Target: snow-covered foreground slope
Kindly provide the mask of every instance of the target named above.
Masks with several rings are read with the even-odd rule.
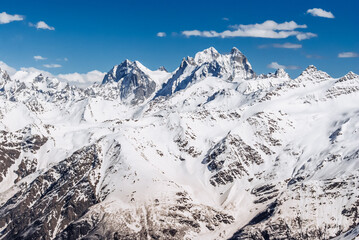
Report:
[[[310,65],[297,79],[292,79],[281,69],[275,73],[256,77],[247,59],[235,48],[230,54],[222,55],[211,48],[184,60],[179,68],[172,74],[161,70],[151,71],[138,62],[126,61],[114,67],[105,77],[103,84],[81,89],[39,75],[33,81],[11,78],[2,70],[0,76],[0,239],[255,239],[329,239],[334,237],[351,239],[358,235],[359,173],[359,76],[351,72],[338,80]]]

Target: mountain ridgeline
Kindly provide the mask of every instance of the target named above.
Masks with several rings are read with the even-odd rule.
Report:
[[[105,76],[102,83],[80,88],[41,74],[32,75],[21,72],[12,76],[0,68],[0,239],[264,239],[353,239],[358,237],[359,229],[359,76],[352,71],[340,78],[335,78],[311,65],[293,80],[282,68],[273,73],[257,75],[246,57],[235,47],[227,54],[221,54],[212,47],[185,58],[174,72],[168,72],[163,66],[153,72],[137,61],[127,60],[113,67]]]

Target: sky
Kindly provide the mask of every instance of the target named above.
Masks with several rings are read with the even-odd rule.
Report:
[[[84,76],[88,73],[107,72],[115,65],[126,59],[137,60],[152,70],[164,65],[169,71],[174,71],[180,64],[183,57],[193,56],[198,52],[212,46],[222,53],[229,53],[232,47],[236,47],[246,55],[256,73],[269,73],[280,67],[285,68],[291,77],[296,77],[309,65],[313,65],[335,77],[341,77],[351,70],[359,74],[359,0],[344,0],[340,1],[326,0],[281,1],[277,0],[265,1],[245,1],[223,0],[219,1],[171,0],[153,0],[149,1],[129,0],[118,1],[100,0],[60,0],[0,0],[0,61],[16,69],[31,67],[64,76],[70,73],[81,73],[70,77]]]

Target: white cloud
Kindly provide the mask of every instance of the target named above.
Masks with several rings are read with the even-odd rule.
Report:
[[[15,21],[21,21],[25,18],[23,16],[15,14],[16,15],[12,15],[5,13],[7,12],[3,12],[1,13],[0,14],[0,24],[5,24]]]
[[[278,48],[295,49],[302,48],[302,45],[300,44],[286,43],[280,44],[274,43],[276,44],[268,44],[257,46],[260,48],[269,48],[271,47]]]
[[[55,28],[51,26],[50,26],[46,23],[43,21],[39,21],[39,22],[35,24],[29,23],[29,26],[34,27],[36,27],[38,29],[53,30],[55,30]]]
[[[12,67],[11,67],[4,62],[2,61],[0,61],[0,69],[5,70],[11,77],[14,73],[15,75],[16,69]]]
[[[43,66],[47,68],[60,68],[63,66],[59,64],[44,64]]]
[[[278,62],[273,62],[267,65],[268,68],[277,69],[288,69],[292,70],[299,69],[299,67],[298,66],[288,65],[289,66],[279,64]]]
[[[49,72],[37,69],[33,67],[23,67],[19,69],[21,70],[16,71],[16,73],[11,76],[12,79],[21,80],[19,81],[26,82],[32,82],[34,78],[38,76],[39,74],[43,74],[45,77],[54,78],[54,76]]]
[[[338,56],[340,58],[352,58],[359,57],[359,54],[354,52],[341,52],[343,53],[339,53]]]
[[[278,64],[277,62],[273,62],[267,65],[268,68],[277,69],[281,69],[279,68],[284,69],[286,68],[286,66]]]
[[[157,35],[157,37],[166,37],[166,33],[164,32],[158,32]]]
[[[182,31],[182,34],[186,36],[186,37],[197,36],[201,36],[202,32],[198,30],[190,30],[188,31]]]
[[[312,16],[328,18],[335,18],[333,14],[330,12],[324,10],[320,8],[312,8],[314,9],[309,9],[308,8],[307,13],[312,15]]]
[[[101,83],[104,77],[105,73],[95,70],[82,74],[75,72],[77,73],[64,74],[60,74],[57,76],[59,79],[67,81],[75,85],[83,87],[86,87],[96,82],[99,83]]]
[[[286,38],[290,36],[296,36],[299,40],[308,39],[317,35],[313,33],[308,33],[296,31],[295,29],[302,28],[307,28],[307,25],[299,25],[293,21],[281,23],[277,23],[271,20],[268,20],[260,24],[238,25],[233,25],[229,27],[235,30],[226,30],[222,32],[210,31],[204,31],[194,30],[184,31],[181,33],[187,37],[195,36],[204,37],[219,37],[223,38],[234,37],[249,37],[270,38],[279,39]]]
[[[282,43],[284,44],[273,44],[273,47],[277,48],[281,48],[294,49],[302,48],[302,45],[300,44],[286,43]]]
[[[309,54],[305,56],[308,58],[319,59],[323,58],[322,57],[322,56],[314,54]]]
[[[298,33],[296,36],[299,41],[312,38],[315,37],[317,37],[317,34],[312,33],[308,32],[306,33]]]
[[[64,57],[66,58],[58,58],[55,60],[59,61],[63,61],[67,62],[68,60],[68,58]]]
[[[36,61],[40,60],[44,60],[48,59],[44,57],[37,55],[39,56],[35,56],[33,57]]]
[[[229,21],[229,18],[225,17],[223,17],[222,20],[225,21]]]

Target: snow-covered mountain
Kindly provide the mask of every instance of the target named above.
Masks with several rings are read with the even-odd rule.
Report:
[[[359,235],[359,105],[359,76],[351,72],[337,80],[310,65],[298,78],[293,79],[282,69],[270,74],[256,75],[246,57],[236,47],[228,54],[220,54],[212,47],[183,60],[178,69],[169,74],[163,67],[153,72],[138,62],[125,61],[111,69],[105,76],[102,83],[82,89],[43,75],[32,76],[18,73],[16,78],[10,78],[5,70],[0,71],[0,239],[332,239],[353,239]]]

